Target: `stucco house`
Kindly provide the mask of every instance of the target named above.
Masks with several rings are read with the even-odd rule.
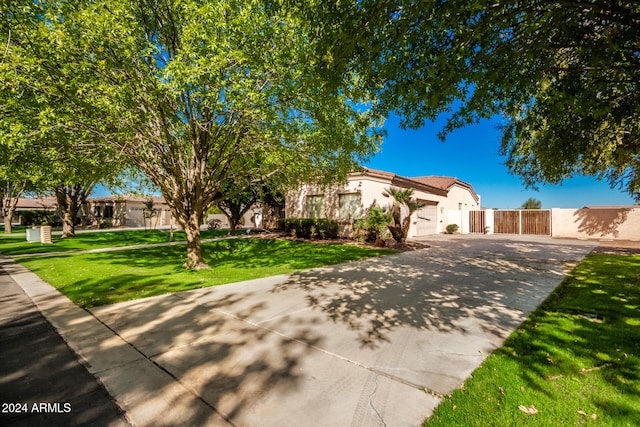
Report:
[[[368,208],[375,204],[384,208],[392,205],[392,200],[383,196],[384,190],[390,187],[414,189],[414,198],[426,205],[413,214],[408,237],[415,237],[445,232],[448,219],[447,212],[453,210],[472,210],[480,208],[480,198],[469,183],[453,177],[425,176],[412,178],[404,177],[388,172],[366,168],[362,169],[349,175],[345,184],[323,187],[307,184],[287,193],[285,216],[289,218],[306,218],[321,217],[335,219],[339,222],[341,235],[346,236],[351,234],[353,220],[362,217]]]
[[[156,210],[153,216],[145,218],[145,202],[150,198],[141,196],[127,195],[123,196],[110,196],[90,198],[79,208],[78,215],[84,224],[96,226],[103,222],[109,222],[114,226],[144,227],[146,222],[147,228],[171,226],[171,214],[168,206],[162,197],[152,197],[153,206]],[[14,219],[17,223],[22,224],[24,211],[48,211],[60,215],[55,197],[49,196],[34,198],[19,198]]]
[[[150,197],[130,195],[123,196],[108,196],[92,198],[88,199],[86,204],[82,208],[81,215],[91,219],[94,226],[104,221],[108,221],[114,226],[142,227],[145,226],[150,228],[161,227],[166,227],[171,225],[172,218],[170,210],[163,197],[158,196]],[[153,208],[155,211],[151,213],[145,212],[146,206],[146,202],[150,199],[153,203]]]

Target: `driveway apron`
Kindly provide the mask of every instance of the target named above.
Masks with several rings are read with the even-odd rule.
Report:
[[[144,357],[121,366],[135,374],[141,363],[170,375],[177,383],[229,423],[240,426],[312,425],[317,426],[400,426],[419,425],[441,401],[442,395],[452,393],[550,293],[594,245],[586,242],[539,239],[528,241],[492,239],[435,240],[430,248],[306,271],[300,273],[179,293],[95,308],[90,313]],[[177,406],[157,408],[167,412],[180,410]]]

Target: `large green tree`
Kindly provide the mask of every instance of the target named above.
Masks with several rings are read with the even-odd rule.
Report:
[[[2,203],[6,224],[10,221],[18,197],[22,195],[25,189],[32,193],[51,194],[56,197],[57,205],[62,217],[63,230],[62,237],[73,237],[75,233],[75,223],[78,210],[85,201],[97,183],[114,183],[128,163],[124,157],[110,145],[104,144],[100,135],[85,128],[75,106],[63,88],[72,88],[64,80],[60,80],[51,65],[66,57],[52,48],[51,40],[47,37],[49,20],[43,15],[33,14],[44,10],[32,5],[17,6],[10,3],[3,3],[0,40],[4,49],[0,64],[0,178],[4,195]],[[56,58],[51,64],[46,62],[47,54]],[[45,22],[44,28],[35,23]]]
[[[415,128],[445,112],[451,115],[440,137],[455,129],[497,115],[504,115],[502,151],[507,157],[507,166],[531,187],[544,182],[557,183],[568,177],[580,174],[592,175],[623,188],[636,198],[640,198],[640,3],[633,0],[508,0],[504,1],[432,0],[329,0],[315,1],[281,0],[286,8],[302,15],[315,27],[319,40],[318,65],[339,82],[343,75],[357,72],[364,87],[376,95],[381,110],[401,114],[405,126]]]
[[[314,37],[300,18],[255,0],[198,1],[194,0],[151,0],[70,1],[42,2],[12,7],[10,14],[17,27],[36,35],[30,43],[41,73],[32,83],[42,90],[54,94],[75,113],[76,121],[69,120],[68,126],[93,132],[127,155],[157,186],[187,236],[187,268],[205,267],[200,238],[200,227],[204,212],[213,202],[221,184],[231,179],[239,188],[269,177],[278,178],[280,183],[297,182],[302,178],[331,178],[345,174],[360,160],[375,151],[378,145],[375,116],[367,112],[353,84],[328,85],[316,66]]]
[[[34,135],[33,129],[38,126],[38,110],[35,106],[37,101],[32,90],[20,84],[20,76],[19,72],[21,59],[13,49],[16,37],[11,38],[11,29],[6,19],[2,19],[0,23],[0,44],[2,48],[0,59],[0,213],[3,217],[5,233],[12,233],[12,221],[18,201],[26,192],[36,190],[40,184],[43,177],[42,168],[46,163],[38,150],[29,141],[30,137]]]
[[[2,215],[4,224],[4,233],[12,233],[12,221],[15,213],[19,198],[28,193],[36,192],[42,183],[42,177],[39,167],[43,164],[33,161],[37,159],[30,153],[26,153],[22,145],[13,145],[5,139],[0,144],[0,215]]]

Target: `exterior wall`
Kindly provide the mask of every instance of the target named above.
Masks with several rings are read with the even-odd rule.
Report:
[[[170,210],[166,204],[155,201],[154,207],[158,212],[151,218],[144,218],[144,210],[145,206],[143,200],[127,199],[121,200],[109,198],[102,198],[98,199],[90,199],[82,209],[82,214],[87,216],[94,225],[98,225],[103,221],[111,221],[114,226],[144,227],[146,221],[146,227],[152,228],[169,226],[171,223],[171,214]],[[112,208],[112,216],[105,216],[107,206]]]
[[[557,238],[567,238],[601,240],[625,240],[640,241],[640,207],[596,207],[576,209],[563,209],[557,208],[551,209],[551,236]],[[448,224],[458,224],[460,233],[469,233],[469,210],[449,210],[445,212]],[[493,234],[495,230],[494,225],[494,210],[485,210],[485,222],[487,234]]]
[[[323,217],[337,220],[340,226],[340,236],[349,236],[352,230],[352,219],[340,218],[339,196],[343,194],[360,194],[361,198],[360,207],[360,217],[374,204],[383,208],[391,207],[393,200],[383,196],[383,192],[392,185],[389,179],[367,176],[356,176],[349,178],[346,184],[333,186],[324,188],[310,185],[304,185],[298,189],[287,192],[286,197],[286,209],[285,214],[287,218],[302,218],[310,216],[306,206],[307,196],[324,195],[324,201],[323,210],[321,216]],[[437,212],[438,232],[443,231],[441,216],[443,211],[438,207],[448,198],[422,191],[414,190],[414,198],[430,202],[438,206]],[[414,237],[416,232],[416,221],[412,221],[409,232],[409,237]]]
[[[640,241],[640,207],[590,207],[579,209],[552,209],[552,236],[562,238],[617,240],[629,240]]]
[[[239,227],[244,227],[248,228],[261,227],[263,224],[254,224],[254,215],[258,214],[258,215],[262,212],[262,208],[256,207],[252,207],[243,215],[243,219]],[[207,217],[207,221],[212,220],[217,220],[221,221],[221,228],[229,228],[230,224],[228,219],[225,214],[209,214]]]
[[[443,202],[441,207],[444,207],[445,210],[475,210],[480,209],[480,204],[467,189],[463,188],[456,184],[454,184],[450,189],[446,198]]]
[[[446,212],[447,222],[442,231],[444,232],[446,230],[446,226],[450,224],[454,224],[458,225],[458,233],[466,234],[470,232],[469,221],[469,210],[458,210],[450,210]]]

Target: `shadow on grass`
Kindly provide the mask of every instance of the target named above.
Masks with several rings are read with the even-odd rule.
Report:
[[[186,249],[184,245],[167,246],[99,253],[68,255],[45,255],[34,258],[25,258],[18,260],[47,281],[53,284],[77,304],[83,307],[90,307],[128,300],[279,274],[388,253],[384,250],[375,250],[347,245],[324,245],[263,239],[235,239],[204,244],[205,261],[211,266],[211,270],[191,271],[182,267],[186,259]]]
[[[75,237],[63,239],[58,235],[52,236],[53,244],[42,244],[38,242],[28,243],[23,236],[12,236],[0,237],[0,253],[10,256],[57,252],[70,252],[101,248],[163,243],[169,243],[170,233],[164,230],[128,230],[121,231],[86,233],[78,233]],[[228,230],[201,230],[201,239],[210,239],[228,236]],[[187,241],[184,231],[174,231],[174,241],[179,242]],[[237,235],[244,234],[244,230],[236,230]]]
[[[529,385],[537,388],[551,398],[561,399],[562,395],[558,388],[549,387],[548,382],[568,380],[586,381],[584,377],[591,377],[608,387],[591,390],[587,387],[581,391],[610,419],[616,422],[640,425],[640,404],[633,408],[618,399],[622,396],[634,396],[630,399],[640,403],[640,275],[640,256],[593,255],[588,257],[529,320],[500,353],[514,358],[520,364],[528,367],[527,374]]]
[[[426,425],[458,425],[464,420],[478,420],[467,425],[581,425],[587,422],[589,414],[595,414],[598,425],[640,425],[640,274],[640,257],[589,255],[562,284],[490,358],[465,385],[464,389],[455,391],[452,399],[445,401]],[[533,417],[522,413],[516,408],[525,403],[529,405],[533,403],[540,412]]]

